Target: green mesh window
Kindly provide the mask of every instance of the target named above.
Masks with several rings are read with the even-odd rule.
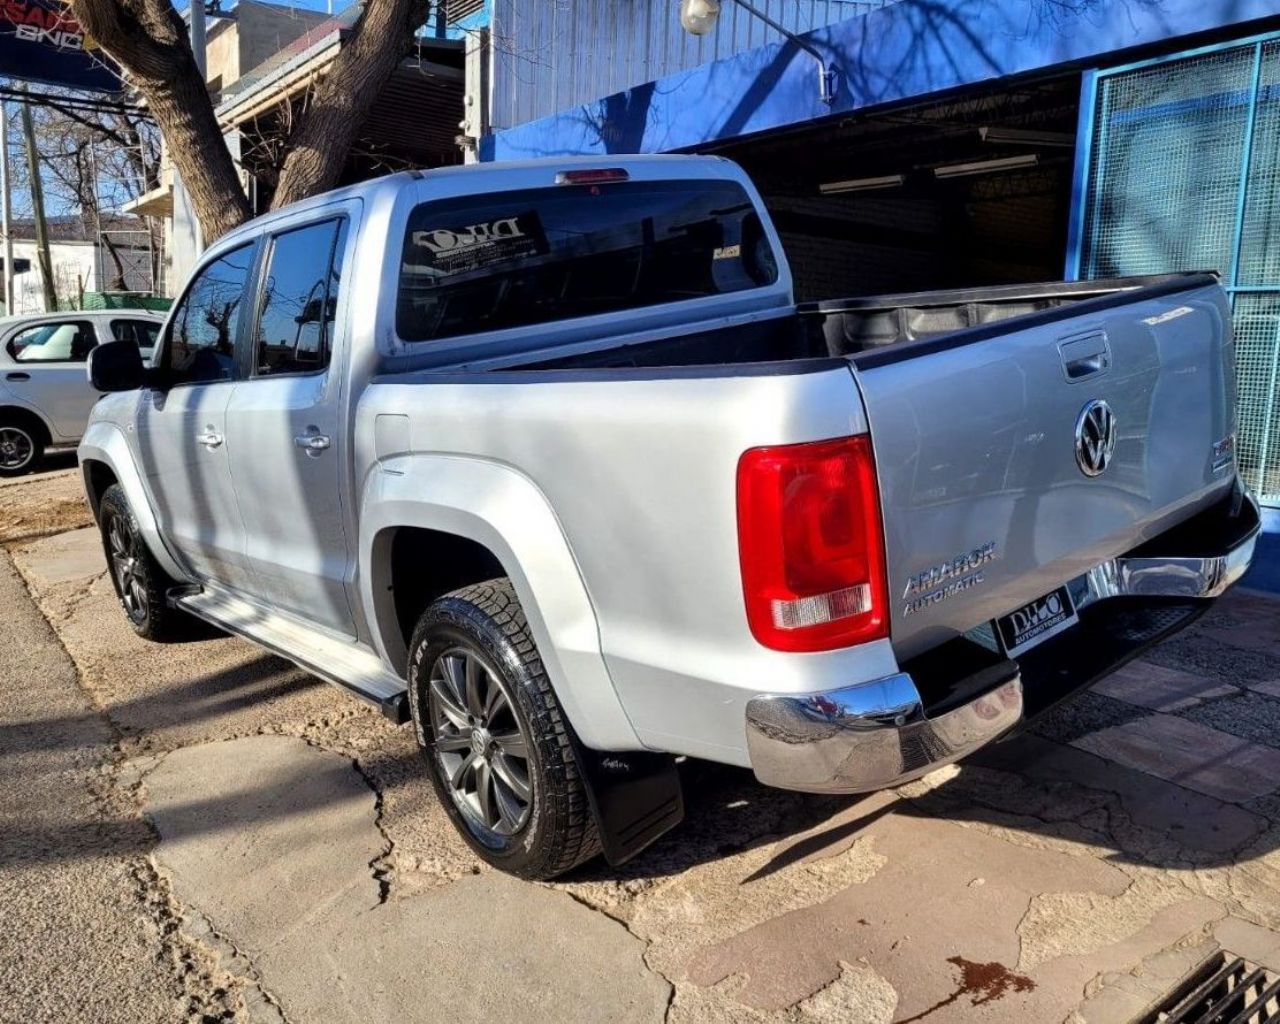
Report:
[[[1268,504],[1280,504],[1280,39],[1270,39],[1098,75],[1078,267],[1079,277],[1090,278],[1195,270],[1217,270],[1233,300],[1239,393],[1238,454],[1243,475]]]

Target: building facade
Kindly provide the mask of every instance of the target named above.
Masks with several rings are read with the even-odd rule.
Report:
[[[758,0],[754,5],[800,40],[769,27],[733,0],[721,0],[718,25],[702,38],[683,33],[674,1],[575,0],[534,5],[492,0],[479,16],[488,32],[488,88],[487,125],[478,145],[480,159],[624,152],[712,152],[734,158],[752,172],[783,236],[801,299],[925,288],[1212,269],[1218,272],[1233,301],[1239,382],[1238,454],[1243,475],[1269,508],[1266,558],[1254,579],[1280,588],[1280,558],[1271,543],[1280,520],[1280,8],[1271,0],[893,0],[882,3]],[[835,77],[834,97],[824,103],[812,48]]]

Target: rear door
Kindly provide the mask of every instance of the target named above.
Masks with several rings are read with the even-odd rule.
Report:
[[[338,311],[352,213],[346,210],[280,229],[265,239],[263,267],[255,310],[250,375],[232,396],[227,418],[231,470],[246,535],[246,550],[258,595],[280,608],[344,635],[355,636],[354,621],[346,592],[346,576],[351,560],[341,507],[348,487],[344,468],[348,453],[341,352]]]
[[[1166,287],[1098,300],[990,328],[867,353],[853,358],[870,423],[883,504],[894,645],[900,656],[910,656],[1042,597],[1095,565],[1130,549],[1208,505],[1234,478],[1234,465],[1223,446],[1232,437],[1234,384],[1229,312],[1220,288],[1208,286],[1178,292]]]

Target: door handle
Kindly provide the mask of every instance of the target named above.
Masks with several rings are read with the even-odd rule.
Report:
[[[1065,341],[1059,344],[1059,350],[1065,375],[1068,381],[1075,381],[1108,370],[1112,361],[1108,339],[1104,333],[1099,332],[1090,335]]]
[[[329,436],[317,433],[307,433],[295,436],[294,441],[295,446],[302,449],[312,455],[317,455],[331,447],[331,440]]]
[[[223,436],[215,431],[210,430],[196,436],[196,441],[210,450],[215,449],[222,445],[224,441]]]
[[[28,381],[30,377],[29,373],[21,372],[11,372],[6,374],[5,380],[16,382]]]

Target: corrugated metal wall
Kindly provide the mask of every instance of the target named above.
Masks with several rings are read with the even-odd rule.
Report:
[[[718,27],[705,37],[695,37],[682,30],[679,20],[679,0],[494,0],[491,27],[494,41],[491,124],[499,130],[544,117],[698,65],[781,40],[781,35],[730,0],[723,0]],[[794,32],[801,33],[865,14],[896,0],[754,0],[754,5]]]

